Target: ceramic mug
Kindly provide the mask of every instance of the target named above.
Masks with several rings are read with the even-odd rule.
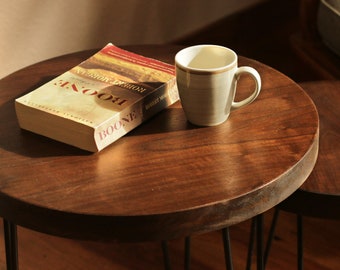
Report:
[[[175,57],[176,73],[176,79],[182,106],[188,121],[195,125],[204,126],[212,126],[220,124],[227,120],[231,111],[240,108],[249,104],[255,100],[259,94],[261,89],[261,79],[259,74],[254,68],[246,66],[237,67],[237,54],[232,50],[223,46],[213,45],[196,45],[184,49],[178,52]],[[237,82],[242,74],[248,74],[255,80],[255,87],[250,96],[238,102],[234,101],[236,90]]]

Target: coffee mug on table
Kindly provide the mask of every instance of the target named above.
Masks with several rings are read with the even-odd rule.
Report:
[[[181,103],[186,116],[189,122],[196,125],[203,126],[212,126],[220,124],[226,121],[231,111],[242,107],[249,104],[255,100],[260,92],[261,88],[261,79],[259,74],[254,68],[246,66],[237,67],[237,54],[232,50],[223,46],[211,45],[195,45],[197,46],[188,47],[178,52],[175,57],[176,73],[176,77]],[[236,90],[237,82],[242,74],[249,74],[255,80],[255,86],[251,95],[241,101],[234,101]]]

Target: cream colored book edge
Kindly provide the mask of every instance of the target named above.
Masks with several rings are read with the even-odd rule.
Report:
[[[149,118],[178,100],[178,93],[174,75],[160,71],[158,66],[173,69],[172,66],[158,61],[124,51],[112,45],[107,45],[112,47],[111,54],[125,56],[121,59],[112,58],[107,54],[103,54],[101,51],[77,66],[31,92],[15,100],[15,108],[19,124],[21,128],[77,147],[92,152],[98,152],[115,141],[142,123]],[[135,57],[140,63],[131,65],[130,58],[135,62]],[[156,70],[150,69],[149,65],[156,66]],[[126,52],[129,59],[125,62]],[[145,88],[145,93],[139,93]],[[113,71],[113,65],[117,65]]]
[[[20,127],[24,129],[79,148],[92,152],[100,151],[117,140],[148,119],[146,118],[143,119],[142,106],[143,100],[139,100],[137,103],[121,112],[116,114],[106,121],[97,127],[91,126],[52,114],[46,112],[24,104],[20,100],[16,100],[15,107]],[[166,95],[159,95],[150,100],[149,104],[159,103],[161,98],[166,104],[154,108],[154,113],[150,114],[148,118],[175,102],[177,100],[170,100],[171,92],[176,95],[177,88],[173,87],[167,90]]]

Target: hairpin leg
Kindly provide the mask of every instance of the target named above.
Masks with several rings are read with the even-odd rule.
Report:
[[[277,222],[279,215],[280,210],[277,208],[276,208],[273,216],[271,225],[270,229],[266,246],[264,256],[264,265],[266,265],[268,259],[271,246],[272,242],[273,238],[274,240],[274,235]]]
[[[163,239],[162,244],[163,258],[164,262],[164,266],[165,270],[171,270],[171,264],[169,255],[168,246],[168,242],[164,240]]]
[[[264,269],[263,256],[263,215],[261,214],[256,217],[257,236],[256,238],[257,240],[257,268],[258,270],[262,270]]]
[[[246,270],[251,270],[252,258],[254,246],[255,239],[256,225],[256,217],[252,218],[250,233],[249,240],[248,250],[247,259]]]
[[[189,236],[185,238],[185,263],[184,261],[185,270],[189,270],[190,268],[191,256],[190,252],[191,252],[190,248],[191,246],[191,239]]]
[[[7,270],[17,270],[18,268],[18,258],[17,237],[17,229],[15,224],[5,219],[3,219],[4,227],[5,244],[6,258]]]
[[[225,257],[226,269],[231,270],[233,269],[232,254],[231,250],[230,237],[229,232],[229,228],[227,227],[222,230],[223,235],[224,251]]]
[[[297,247],[298,267],[299,270],[303,270],[303,219],[302,215],[297,214]]]

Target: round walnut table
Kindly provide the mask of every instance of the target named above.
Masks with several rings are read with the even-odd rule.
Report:
[[[4,218],[8,264],[13,268],[17,268],[16,239],[16,225],[52,235],[80,239],[129,242],[165,240],[221,229],[254,217],[277,205],[301,186],[311,172],[317,159],[319,122],[316,109],[310,98],[295,82],[272,68],[250,59],[240,57],[239,64],[252,66],[258,70],[262,78],[262,90],[256,101],[244,108],[233,112],[225,123],[214,127],[197,127],[188,123],[179,102],[163,111],[99,153],[92,154],[20,129],[17,122],[14,107],[14,99],[29,92],[84,60],[96,51],[91,50],[63,56],[32,65],[16,72],[0,81],[0,115],[1,119],[0,148],[0,216]],[[126,49],[174,64],[174,55],[181,48],[174,46],[131,46]],[[250,80],[244,78],[239,84],[238,99],[247,94]]]

